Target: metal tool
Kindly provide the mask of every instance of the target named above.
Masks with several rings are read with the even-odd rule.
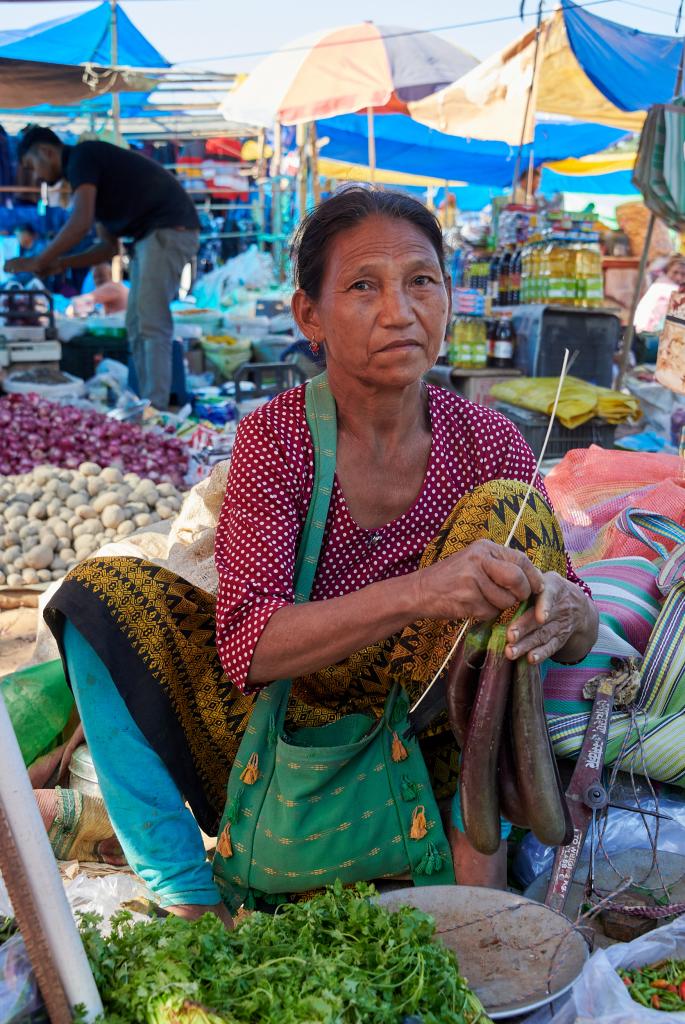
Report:
[[[597,811],[607,806],[608,798],[602,782],[602,777],[611,713],[613,708],[616,680],[609,676],[598,683],[590,718],[578,760],[566,792],[573,828],[573,837],[569,845],[557,848],[550,881],[545,900],[546,905],[562,914],[589,828],[595,829]],[[593,857],[595,844],[593,839],[591,857]],[[594,866],[591,861],[591,874]]]
[[[599,814],[611,807],[670,821],[672,816],[610,800],[602,781],[602,775],[610,722],[616,688],[620,681],[620,675],[606,676],[598,682],[590,719],[578,760],[566,793],[574,830],[573,839],[569,845],[557,849],[545,902],[547,906],[562,913],[588,831],[591,830],[590,881],[594,881],[594,863]]]

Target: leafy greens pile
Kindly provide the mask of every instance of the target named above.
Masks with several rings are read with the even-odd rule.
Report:
[[[455,955],[436,940],[433,919],[417,909],[404,908],[392,913],[370,900],[376,890],[364,884],[350,890],[338,883],[305,903],[281,906],[273,916],[258,912],[246,917],[229,933],[215,916],[207,915],[195,923],[172,917],[159,921],[133,923],[125,912],[113,918],[111,935],[101,937],[96,916],[84,915],[81,928],[86,951],[104,1004],[106,1024],[280,1024],[396,1024],[408,1018],[430,1024],[488,1024],[483,1007],[459,973]]]

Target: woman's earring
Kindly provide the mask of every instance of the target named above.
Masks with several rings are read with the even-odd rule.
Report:
[[[320,349],[320,343],[316,339],[312,339],[309,346],[312,354],[317,355]]]

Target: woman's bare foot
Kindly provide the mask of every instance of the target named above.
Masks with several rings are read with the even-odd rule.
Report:
[[[170,906],[166,908],[169,913],[188,920],[197,920],[207,913],[211,913],[218,917],[223,923],[227,929],[232,930],[234,927],[234,920],[223,902],[212,905],[194,904],[182,904]]]
[[[484,855],[475,850],[468,841],[464,833],[451,826],[450,831],[450,841],[457,884],[476,886],[506,890],[507,878],[507,843],[502,841],[498,850],[494,855]]]

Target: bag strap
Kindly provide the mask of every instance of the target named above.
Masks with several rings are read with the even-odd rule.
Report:
[[[325,372],[309,381],[305,391],[306,419],[311,434],[314,453],[314,476],[312,492],[307,515],[298,546],[294,576],[295,604],[304,603],[309,600],[320,554],[333,484],[337,435],[335,402],[328,386],[327,376]],[[259,696],[263,699],[268,699],[274,724],[279,729],[283,727],[291,688],[291,678],[273,681]]]
[[[670,518],[661,514],[637,508],[626,508],[617,517],[615,525],[624,534],[635,537],[658,554],[662,559],[668,559],[669,551],[662,543],[647,535],[650,533],[664,539],[672,540],[679,545],[685,543],[685,528]]]
[[[327,373],[325,372],[311,380],[306,387],[305,398],[307,423],[311,434],[314,452],[314,476],[312,493],[296,559],[294,588],[296,604],[309,601],[320,553],[332,491],[336,459],[337,426],[335,402],[328,386]]]

